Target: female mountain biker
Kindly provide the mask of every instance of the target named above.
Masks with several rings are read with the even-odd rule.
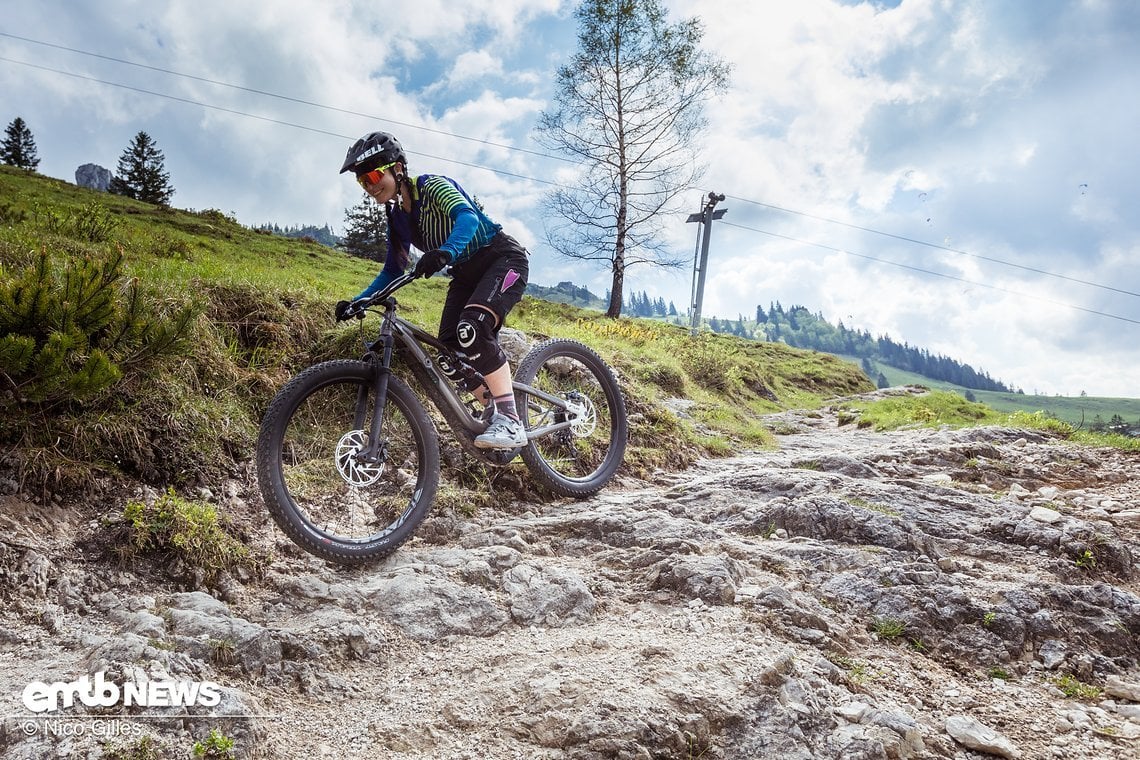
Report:
[[[484,376],[485,386],[469,389],[485,404],[489,424],[485,432],[474,439],[476,447],[513,449],[527,444],[527,437],[515,405],[509,361],[498,343],[498,334],[508,313],[520,300],[529,277],[528,252],[477,206],[458,183],[446,176],[431,174],[409,176],[406,156],[400,142],[388,132],[373,132],[356,141],[348,151],[340,173],[353,172],[362,188],[387,211],[389,243],[384,266],[371,284],[352,300],[371,297],[407,270],[412,246],[423,252],[414,267],[414,275],[427,278],[450,264],[451,281],[444,301],[438,337]],[[351,301],[338,301],[334,312],[338,321],[350,318],[356,312]]]

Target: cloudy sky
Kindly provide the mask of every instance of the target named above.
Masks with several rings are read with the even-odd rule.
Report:
[[[1140,396],[1140,149],[1140,4],[1130,0],[911,0],[861,3],[827,0],[663,0],[674,20],[697,15],[705,26],[705,46],[733,66],[732,88],[708,107],[709,128],[700,154],[708,172],[687,203],[695,213],[709,191],[726,194],[727,215],[713,226],[704,314],[735,318],[775,301],[958,359],[1028,393]],[[575,2],[556,0],[424,0],[402,4],[352,0],[0,1],[0,123],[22,116],[34,134],[44,174],[74,181],[75,167],[90,161],[114,170],[119,156],[140,129],[163,149],[180,208],[225,210],[244,223],[343,225],[344,210],[362,199],[356,184],[337,173],[350,141],[377,128],[394,131],[409,150],[414,171],[437,171],[459,179],[533,253],[532,282],[549,285],[569,279],[604,294],[609,275],[554,256],[545,241],[538,203],[545,192],[577,171],[533,142],[532,129],[551,96],[554,71],[576,50]],[[631,269],[626,287],[688,307],[693,273]],[[680,214],[660,221],[676,252],[692,255],[698,230]]]

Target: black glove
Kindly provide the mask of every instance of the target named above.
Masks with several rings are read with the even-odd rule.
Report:
[[[414,275],[418,277],[428,278],[444,268],[451,260],[450,254],[440,249],[435,249],[424,254],[418,261],[414,270]]]
[[[345,300],[341,300],[336,303],[334,310],[336,321],[344,321],[349,319],[354,315],[354,311],[352,308],[353,302]]]

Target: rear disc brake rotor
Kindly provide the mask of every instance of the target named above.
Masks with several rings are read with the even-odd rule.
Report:
[[[597,416],[596,409],[590,398],[579,393],[568,394],[567,412],[573,416],[570,425],[571,430],[576,437],[588,437],[597,429]]]

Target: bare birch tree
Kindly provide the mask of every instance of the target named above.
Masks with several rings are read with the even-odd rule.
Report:
[[[607,317],[621,316],[625,270],[639,263],[671,268],[685,265],[686,257],[671,255],[660,236],[664,215],[678,211],[679,195],[698,181],[705,170],[698,160],[698,148],[705,121],[702,109],[709,96],[727,87],[730,67],[699,47],[704,31],[695,17],[671,25],[659,0],[584,0],[575,13],[579,25],[577,54],[557,72],[556,95],[551,109],[541,114],[537,133],[545,145],[581,162],[574,185],[560,188],[546,195],[548,242],[563,256],[610,267],[612,278]]]

